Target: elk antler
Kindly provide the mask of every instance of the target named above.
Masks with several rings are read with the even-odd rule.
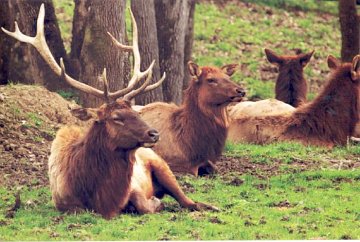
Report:
[[[133,46],[124,45],[117,41],[115,37],[111,33],[107,32],[116,46],[125,51],[132,51],[134,58],[133,75],[126,88],[118,91],[113,94],[115,96],[121,96],[125,94],[124,99],[130,100],[140,93],[143,92],[143,93],[154,89],[161,85],[166,76],[165,71],[160,80],[153,84],[147,87],[151,79],[153,66],[154,66],[155,60],[153,60],[148,69],[143,72],[141,72],[140,68],[141,64],[141,60],[138,43],[138,30],[136,22],[133,14],[130,7],[129,9],[133,25],[133,40],[132,38]],[[147,77],[144,83],[138,89],[134,90],[133,89],[138,82],[147,75]]]
[[[46,42],[44,31],[44,27],[45,9],[43,3],[40,8],[37,20],[37,31],[35,37],[24,35],[19,29],[17,22],[15,20],[15,32],[10,32],[2,27],[1,29],[10,36],[22,42],[32,45],[39,53],[45,61],[56,74],[64,77],[68,84],[84,92],[103,99],[108,103],[111,99],[115,99],[121,96],[125,95],[124,98],[130,100],[141,92],[149,91],[161,85],[161,84],[165,78],[165,73],[159,81],[147,87],[151,79],[153,64],[154,66],[154,60],[148,69],[144,72],[140,72],[140,56],[137,41],[137,28],[135,20],[131,12],[134,29],[133,33],[134,37],[133,42],[134,42],[133,46],[123,46],[129,51],[130,49],[134,51],[134,61],[136,65],[134,63],[134,75],[131,79],[128,86],[125,89],[119,90],[113,93],[109,92],[108,87],[108,82],[106,78],[106,68],[101,76],[104,83],[104,92],[78,81],[66,74],[63,59],[60,57],[60,66],[55,60]],[[137,82],[146,76],[148,75],[145,81],[141,87],[135,90],[132,90]]]

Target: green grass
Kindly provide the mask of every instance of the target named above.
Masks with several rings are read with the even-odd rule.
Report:
[[[360,171],[335,171],[324,170],[310,172],[291,174],[273,177],[268,181],[260,180],[249,175],[243,176],[244,182],[240,187],[229,184],[226,176],[222,177],[195,179],[191,177],[183,177],[181,181],[193,184],[195,192],[190,195],[193,199],[210,203],[222,208],[220,212],[191,212],[180,209],[176,203],[170,198],[165,199],[166,209],[158,214],[138,216],[140,215],[123,214],[110,221],[105,220],[90,212],[74,215],[65,215],[56,211],[52,204],[48,189],[22,189],[21,194],[22,203],[14,218],[10,219],[0,215],[0,240],[147,240],[193,240],[197,239],[208,240],[275,239],[309,239],[313,238],[336,239],[348,238],[355,239],[360,239],[360,211],[357,198],[360,194]],[[0,205],[1,214],[14,203],[13,192],[0,189],[0,198],[5,202]],[[267,184],[266,189],[260,189],[258,184]]]
[[[306,146],[296,143],[288,143],[283,142],[279,143],[274,143],[266,145],[244,144],[239,144],[227,143],[225,149],[228,156],[249,158],[253,162],[263,162],[270,163],[273,161],[280,161],[283,163],[291,163],[295,161],[313,162],[324,163],[336,160],[356,160],[360,155],[360,145],[350,145],[347,147],[337,147],[331,150],[325,148],[310,146]]]
[[[168,197],[164,199],[166,209],[159,214],[143,215],[123,214],[108,222],[92,212],[77,214],[62,214],[54,208],[48,188],[35,189],[28,187],[21,187],[21,206],[13,218],[6,218],[7,210],[14,205],[15,188],[11,189],[0,187],[0,240],[198,240],[305,239],[360,239],[360,208],[357,201],[360,196],[360,170],[331,170],[328,163],[335,161],[358,160],[360,156],[360,145],[329,150],[315,147],[306,147],[293,143],[277,143],[263,146],[247,144],[230,144],[226,144],[226,155],[246,160],[250,164],[265,164],[280,163],[280,176],[266,176],[265,180],[246,174],[230,173],[222,176],[218,175],[208,178],[181,177],[180,183],[192,188],[185,191],[194,200],[210,203],[220,208],[221,212],[191,212],[181,209],[173,199]],[[249,98],[273,98],[274,81],[262,77],[262,67],[271,66],[266,60],[263,51],[265,47],[274,49],[277,53],[285,53],[293,48],[300,48],[304,51],[316,50],[314,56],[305,70],[305,77],[315,83],[320,79],[322,84],[328,70],[325,59],[329,53],[339,57],[340,45],[340,37],[336,1],[321,1],[247,0],[252,3],[251,8],[239,7],[235,1],[222,7],[211,4],[200,4],[196,5],[195,26],[195,40],[193,58],[199,65],[213,65],[220,66],[230,63],[238,63],[242,66],[233,79],[246,85]],[[73,12],[73,0],[55,0],[55,4],[63,37],[68,51],[71,38],[71,20]],[[20,120],[25,117],[33,125],[37,127],[42,125],[42,120],[34,113],[23,114],[18,107],[14,105],[12,112]],[[305,164],[316,163],[317,170],[302,172],[291,172],[292,165],[299,160]],[[310,86],[309,99],[313,99],[318,88]],[[234,186],[232,180],[242,178],[245,182],[239,186]],[[72,98],[72,93],[59,91],[64,98]],[[130,31],[129,20],[126,28]],[[298,10],[308,12],[300,14]],[[282,203],[289,206],[278,206]],[[332,14],[324,17],[324,13]]]
[[[305,78],[311,82],[310,87],[309,99],[312,100],[319,87],[316,83],[324,83],[327,74],[319,74],[329,72],[326,62],[326,58],[329,53],[339,57],[340,49],[340,33],[337,15],[322,15],[317,11],[336,13],[337,9],[337,2],[311,1],[250,1],[251,2],[270,6],[271,15],[261,5],[254,4],[249,8],[231,1],[221,8],[213,4],[200,4],[196,5],[193,58],[199,65],[214,65],[219,66],[230,63],[241,63],[241,69],[232,79],[236,81],[245,83],[249,91],[246,97],[266,99],[274,96],[274,84],[275,78],[262,77],[262,67],[271,66],[266,60],[263,49],[268,48],[275,50],[278,54],[293,54],[292,49],[299,48],[305,52],[315,50],[314,56],[305,70]],[[288,9],[295,9],[300,4],[304,10],[312,11],[301,14]],[[284,4],[288,6],[279,8]]]

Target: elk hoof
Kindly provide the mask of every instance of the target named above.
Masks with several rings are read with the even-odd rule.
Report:
[[[221,210],[220,209],[214,206],[207,204],[199,202],[198,202],[194,204],[192,208],[190,208],[191,210],[196,211],[213,211],[217,212]]]

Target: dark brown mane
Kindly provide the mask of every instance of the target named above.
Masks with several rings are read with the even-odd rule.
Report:
[[[199,91],[196,83],[192,83],[184,93],[184,103],[172,116],[172,122],[176,136],[182,141],[182,148],[188,156],[187,158],[194,164],[198,164],[207,160],[214,160],[220,156],[225,143],[227,131],[226,127],[227,125],[227,115],[225,106],[208,106],[205,108],[200,106],[197,98]]]
[[[342,145],[346,144],[347,138],[349,136],[354,132],[355,124],[359,121],[358,110],[359,112],[358,102],[359,90],[355,87],[351,77],[351,64],[347,63],[338,68],[331,76],[327,84],[317,98],[311,103],[297,109],[293,115],[294,120],[290,126],[286,129],[286,135],[291,137],[300,135],[302,139],[307,140],[317,139],[326,143],[332,143]]]
[[[106,145],[107,135],[108,135],[105,127],[105,123],[99,122],[95,122],[81,140],[71,146],[70,156],[67,168],[69,172],[68,181],[74,189],[74,194],[81,199],[82,205],[86,208],[92,209],[108,218],[111,212],[115,211],[123,199],[127,198],[123,195],[128,192],[131,177],[132,173],[131,164],[128,159],[128,150],[118,149],[114,151],[109,150]],[[118,179],[120,177],[123,179]]]
[[[297,107],[306,102],[307,85],[306,81],[303,76],[303,70],[300,66],[290,66],[284,65],[280,70],[276,83],[275,91],[276,95],[276,99],[282,101],[291,105],[292,106]]]

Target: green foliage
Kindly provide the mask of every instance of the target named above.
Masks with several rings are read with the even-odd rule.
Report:
[[[73,91],[65,90],[58,90],[57,93],[62,97],[65,99],[70,101],[73,100],[77,103],[79,104],[80,102],[79,96],[74,92]]]
[[[40,127],[42,125],[43,121],[36,113],[29,112],[28,114],[27,112],[27,117],[30,122],[37,127]]]

